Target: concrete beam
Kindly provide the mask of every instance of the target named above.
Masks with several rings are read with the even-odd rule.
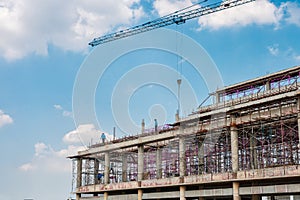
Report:
[[[137,194],[126,194],[122,195],[109,195],[109,200],[121,200],[119,199],[124,200],[137,200],[138,198],[137,199]],[[104,200],[104,197],[102,196],[98,196],[96,197],[83,197],[79,199],[81,200]]]
[[[143,194],[143,198],[146,199],[161,199],[159,198],[168,199],[172,199],[179,198],[180,194],[180,192],[179,191],[176,191],[172,192],[161,192],[145,193]]]
[[[228,196],[228,197],[233,195],[232,188],[221,188],[219,189],[206,189],[192,190],[186,191],[186,195],[185,196],[189,198],[196,197],[215,197],[213,196],[223,197]]]
[[[253,100],[243,103],[233,104],[234,100],[230,101],[222,102],[221,105],[211,105],[212,110],[210,111],[198,114],[194,114],[189,116],[185,118],[180,121],[181,123],[185,123],[187,121],[194,120],[199,118],[204,117],[215,115],[222,113],[229,113],[235,110],[238,110],[257,105],[280,100],[282,99],[289,98],[297,96],[299,92],[297,90],[288,92],[283,92],[276,95],[273,95],[274,90],[270,90],[257,96],[253,96]],[[265,96],[267,97],[255,99],[255,97],[262,97]],[[224,108],[224,102],[226,106]],[[269,94],[271,96],[266,96]],[[250,97],[246,97],[244,98],[248,98]]]
[[[119,150],[125,148],[136,146],[143,144],[151,143],[161,141],[168,139],[175,138],[178,134],[179,133],[175,130],[170,130],[172,131],[162,133],[160,134],[142,137],[136,139],[123,142],[110,144],[106,144],[106,145],[94,148],[89,149],[84,151],[80,151],[78,152],[78,156],[86,156],[98,153],[102,153],[108,151]]]
[[[294,74],[298,75],[299,74],[300,66],[294,66],[296,67],[286,69],[270,74],[256,78],[245,81],[238,83],[222,88],[216,91],[232,90],[235,88],[247,85],[251,85],[256,84],[259,82],[260,82],[264,83],[266,80],[270,80],[274,78],[275,77],[281,76],[285,76],[288,74]]]
[[[104,153],[102,152],[117,150],[130,147],[137,146],[141,144],[145,144],[150,143],[171,139],[176,137],[181,134],[178,129],[173,130],[155,135],[147,136],[132,140],[118,143],[104,145],[99,147],[93,148],[83,151],[79,151],[76,157],[81,156],[86,156],[98,153]],[[253,106],[286,98],[294,97],[298,95],[299,91],[290,91],[292,92],[287,92],[269,96],[270,97],[261,98],[243,103],[219,108],[212,105],[213,110],[205,113],[195,114],[185,118],[180,121],[182,124],[187,123],[187,121],[195,120],[201,118],[199,117],[204,117],[216,115],[223,113],[225,116],[225,113],[231,113],[232,111],[241,109]],[[198,127],[191,127],[185,128],[183,134],[188,133],[190,134],[198,132]],[[72,156],[69,157],[72,158]]]
[[[240,195],[261,195],[278,194],[297,193],[299,193],[300,191],[300,184],[285,184],[281,185],[277,185],[261,186],[241,187],[240,186],[239,192],[240,190]]]

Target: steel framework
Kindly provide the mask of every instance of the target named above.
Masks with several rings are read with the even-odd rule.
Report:
[[[216,3],[211,4],[203,7],[199,7],[195,9],[185,11],[186,9],[179,10],[173,13],[157,19],[126,29],[116,32],[112,33],[93,39],[88,45],[95,46],[109,42],[134,35],[144,32],[167,26],[174,24],[178,25],[184,23],[188,20],[213,13],[234,7],[255,1],[256,0],[227,0]]]

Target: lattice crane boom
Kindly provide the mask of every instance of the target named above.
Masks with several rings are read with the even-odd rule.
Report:
[[[216,12],[234,7],[255,1],[256,0],[229,0],[215,3],[202,7],[200,7],[183,12],[185,9],[180,10],[165,16],[152,21],[149,21],[140,25],[109,34],[93,39],[88,45],[95,46],[112,41],[123,38],[131,36],[137,34],[155,29],[162,27],[168,26],[174,24],[178,25],[184,23],[188,20],[191,19],[210,14]]]

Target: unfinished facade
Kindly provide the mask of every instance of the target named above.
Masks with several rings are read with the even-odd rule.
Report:
[[[172,124],[162,126],[155,130],[145,130],[143,123],[141,134],[112,141],[108,143],[90,146],[88,150],[82,151],[75,155],[70,157],[73,161],[73,168],[74,186],[77,200],[87,199],[94,200],[107,200],[178,199],[182,200],[195,199],[199,200],[218,199],[231,199],[235,200],[246,199],[258,200],[267,195],[271,199],[282,199],[286,196],[300,194],[299,124],[300,96],[300,65],[292,68],[226,87],[212,94],[216,100],[214,104],[198,108],[196,112]]]

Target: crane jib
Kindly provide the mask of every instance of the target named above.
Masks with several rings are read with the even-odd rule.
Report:
[[[192,6],[185,8],[165,16],[133,27],[126,29],[113,33],[108,34],[94,39],[88,45],[94,46],[113,41],[119,39],[131,36],[137,34],[155,29],[162,27],[168,26],[172,24],[176,24],[179,25],[184,23],[188,20],[220,11],[241,5],[255,1],[256,0],[230,0],[226,1],[223,1],[216,3],[211,4],[203,7],[199,7],[185,11],[187,8],[191,8]],[[205,2],[207,1],[202,1]]]

